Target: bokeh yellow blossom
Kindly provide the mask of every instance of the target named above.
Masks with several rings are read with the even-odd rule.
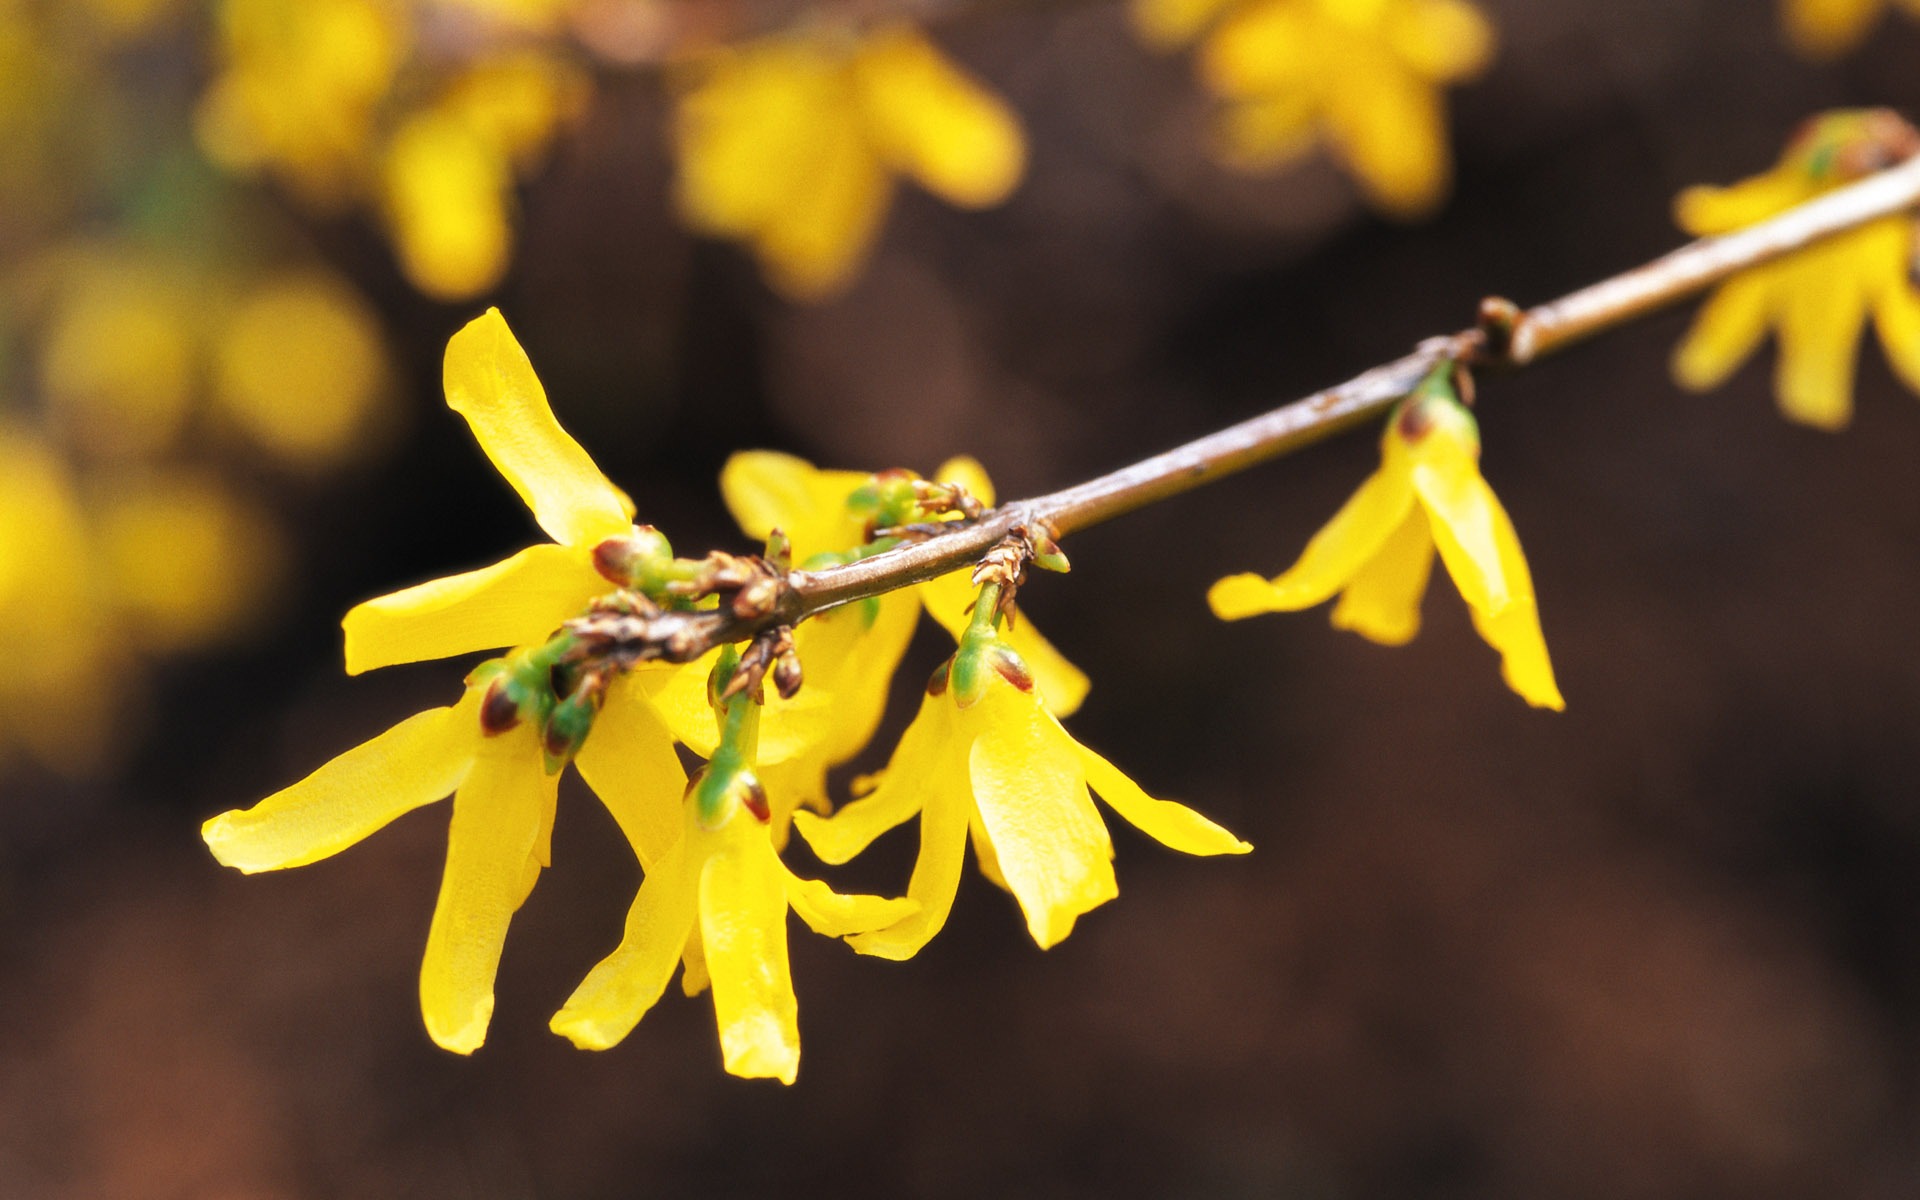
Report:
[[[1015,896],[1035,943],[1047,949],[1069,935],[1078,917],[1117,895],[1111,839],[1089,795],[1089,788],[1125,819],[1173,850],[1206,855],[1247,852],[1251,846],[1183,805],[1150,797],[1118,768],[1071,737],[1052,714],[1027,667],[982,622],[976,622],[951,663],[940,670],[872,792],[824,820],[804,811],[794,818],[803,837],[825,863],[845,863],[888,829],[919,815],[920,847],[906,895],[920,907],[898,923],[848,939],[861,952],[894,959],[909,958],[939,932],[951,911],[970,835],[983,873]],[[970,689],[963,680],[969,670],[976,677]]]
[[[1403,645],[1418,633],[1421,605],[1436,548],[1483,638],[1501,654],[1503,679],[1531,705],[1558,710],[1564,708],[1541,632],[1530,573],[1509,517],[1479,472],[1480,442],[1475,421],[1437,373],[1395,410],[1381,441],[1382,465],[1310,543],[1295,566],[1271,580],[1247,573],[1219,580],[1208,593],[1215,614],[1228,621],[1274,611],[1298,611],[1341,596],[1331,615],[1333,624],[1385,645]]]
[[[1735,275],[1715,289],[1673,356],[1673,374],[1681,386],[1703,391],[1720,385],[1749,357],[1772,329],[1779,341],[1773,388],[1782,413],[1792,419],[1825,430],[1841,429],[1851,421],[1855,367],[1861,333],[1870,316],[1890,365],[1907,386],[1920,392],[1920,296],[1911,277],[1914,243],[1912,217],[1898,214],[1875,220]],[[1682,192],[1675,204],[1677,222],[1695,236],[1723,234],[1759,222],[1920,148],[1920,139],[1902,118],[1884,109],[1829,113],[1808,123],[1773,169],[1726,188],[1698,186]]]
[[[1791,43],[1799,52],[1816,59],[1831,59],[1849,51],[1861,43],[1876,21],[1889,6],[1889,0],[1782,0],[1782,18]],[[1920,15],[1920,0],[1892,0],[1892,5],[1912,15]]]
[[[906,176],[958,206],[978,209],[1001,203],[1025,170],[1025,139],[1018,120],[1004,102],[952,63],[917,28],[893,23],[862,34],[839,28],[809,29],[720,50],[689,66],[673,125],[680,161],[676,195],[681,214],[695,230],[749,243],[774,287],[793,299],[819,298],[843,286],[861,264],[889,205],[894,175]]]
[[[1372,204],[1389,215],[1410,219],[1428,212],[1445,196],[1452,175],[1442,89],[1476,77],[1493,57],[1495,30],[1477,7],[1463,0],[1133,0],[1135,26],[1147,42],[1169,49],[1203,36],[1199,71],[1207,87],[1226,102],[1217,119],[1214,144],[1226,164],[1249,170],[1268,170],[1291,162],[1322,142],[1357,179]]]

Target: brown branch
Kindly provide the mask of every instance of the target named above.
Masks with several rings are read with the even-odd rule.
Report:
[[[1385,411],[1439,363],[1453,358],[1481,368],[1517,368],[1599,332],[1677,303],[1734,274],[1866,223],[1920,206],[1920,156],[1833,191],[1756,226],[1731,234],[1694,241],[1666,256],[1526,311],[1496,299],[1484,302],[1478,327],[1425,341],[1412,353],[1348,381],[1066,490],[1001,505],[973,521],[955,522],[931,536],[846,565],[788,573],[785,588],[763,614],[744,618],[723,611],[667,612],[645,623],[647,646],[631,656],[686,661],[715,646],[752,637],[762,630],[968,567],[1021,527],[1043,525],[1063,536],[1283,455]]]

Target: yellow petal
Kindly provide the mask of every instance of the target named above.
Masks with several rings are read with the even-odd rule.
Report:
[[[234,810],[215,816],[202,826],[202,835],[217,861],[248,873],[306,865],[353,845],[407,811],[450,795],[468,773],[481,737],[475,704],[470,703],[419,713],[325,764],[306,778],[244,810]]]
[[[696,68],[699,77],[680,97],[674,116],[674,134],[679,160],[675,182],[677,207],[691,228],[728,237],[750,237],[808,185],[816,156],[815,130],[837,109],[852,104],[842,74],[842,56],[823,38],[792,36],[765,39],[711,55]]]
[[[1429,519],[1429,526],[1441,558],[1466,603],[1488,614],[1495,614],[1515,600],[1532,598],[1525,581],[1510,579],[1505,572],[1496,530],[1500,504],[1482,478],[1474,458],[1464,448],[1423,447],[1423,459],[1413,469],[1414,485]]]
[[[973,805],[961,781],[953,776],[959,764],[949,761],[943,773],[921,777],[917,786],[927,797],[920,819],[920,845],[906,895],[914,908],[883,928],[847,939],[858,952],[897,961],[912,957],[945,926],[960,884]]]
[[[1683,387],[1699,392],[1719,386],[1752,354],[1766,334],[1772,314],[1773,293],[1781,280],[1780,273],[1757,268],[1735,276],[1720,286],[1704,304],[1690,331],[1675,350],[1672,365],[1674,379]]]
[[[687,860],[686,843],[678,840],[648,870],[628,914],[620,947],[594,967],[550,1021],[550,1028],[582,1049],[606,1049],[620,1042],[661,997],[696,924],[695,880]]]
[[[984,506],[990,508],[994,506],[996,493],[990,478],[982,465],[974,457],[961,455],[950,459],[943,463],[931,477],[932,481],[959,485]]]
[[[682,798],[687,781],[669,731],[648,700],[635,673],[628,673],[616,678],[586,742],[574,759],[582,777],[600,798],[627,837],[643,867],[652,867],[681,836]],[[686,668],[642,668],[639,675]]]
[[[704,952],[709,970],[725,1069],[736,1076],[751,1078],[773,1077],[791,1085],[797,1075],[799,1051],[796,1002],[789,971],[786,924],[788,904],[783,868],[767,842],[764,829],[741,813],[728,823],[741,829],[723,831],[720,847],[707,859],[699,881],[699,916]]]
[[[702,945],[699,924],[696,919],[690,928],[682,955],[682,973],[681,980],[683,992],[689,998],[697,996],[708,989],[711,982]]]
[[[969,753],[969,773],[975,802],[1007,883],[1024,911],[1030,933],[1043,950],[1066,938],[1079,916],[1117,895],[1110,839],[1088,793],[1077,757],[1033,698],[995,677],[981,700],[959,718],[979,730]]]
[[[466,1055],[483,1044],[494,1003],[493,984],[510,920],[524,896],[526,863],[535,855],[540,832],[554,803],[558,777],[547,775],[533,727],[525,725],[482,742],[476,761],[455,794],[445,870],[428,937],[419,980],[422,1012],[429,1035],[441,1047]]]
[[[1495,612],[1469,604],[1475,626],[1485,640],[1502,653],[1502,676],[1511,688],[1534,706],[1561,711],[1565,703],[1556,684],[1539,622],[1531,577],[1517,535],[1505,510],[1489,488],[1485,492],[1493,536],[1510,599],[1507,605]]]
[[[1785,0],[1783,15],[1789,37],[1796,49],[1807,56],[1818,59],[1833,58],[1858,45],[1884,6],[1884,0]]]
[[[812,157],[805,182],[768,216],[767,222],[756,231],[754,243],[771,284],[790,299],[817,300],[842,288],[865,259],[891,200],[891,181],[849,110],[827,112],[810,134]]]
[[[543,641],[566,620],[581,614],[589,601],[612,590],[612,586],[594,570],[588,553],[569,547],[541,543],[489,567],[424,583],[358,604],[344,618],[347,673],[354,674],[385,666]]]
[[[824,882],[799,878],[781,866],[789,901],[795,912],[816,932],[829,937],[841,937],[887,927],[911,915],[920,907],[911,899],[837,893]]]
[[[1896,373],[1910,389],[1920,392],[1920,296],[1911,285],[1902,280],[1883,291],[1873,304],[1873,313],[1880,341],[1886,357]]]
[[[969,831],[978,869],[993,885],[1010,894],[1011,889],[1000,869],[997,856],[976,809],[972,809],[969,818]]]
[[[1451,82],[1477,75],[1493,57],[1496,30],[1476,7],[1461,0],[1415,0],[1394,6],[1386,20],[1386,33],[1398,56],[1423,77],[1436,82]]]
[[[1341,589],[1379,550],[1404,521],[1415,500],[1409,474],[1403,469],[1384,467],[1373,474],[1322,529],[1313,536],[1298,562],[1268,583],[1248,574],[1216,582],[1208,597],[1217,615],[1229,620],[1262,612],[1295,611],[1323,603]]]
[[[1030,620],[1016,619],[1012,628],[1001,630],[1001,640],[1025,661],[1049,710],[1060,717],[1070,716],[1083,702],[1091,684],[1086,675],[1047,641]],[[917,589],[927,612],[958,641],[970,621],[970,609],[979,591],[970,583],[970,571],[963,569],[924,583]]]
[[[1183,804],[1151,797],[1126,775],[1103,757],[1080,743],[1056,725],[1059,741],[1072,746],[1088,783],[1101,798],[1132,825],[1169,848],[1196,855],[1242,854],[1251,851],[1251,845]]]
[[[1403,645],[1412,639],[1419,629],[1421,604],[1434,555],[1434,543],[1424,511],[1416,506],[1373,556],[1352,578],[1331,613],[1333,627],[1353,631],[1382,645]]]
[[[848,497],[872,480],[869,473],[820,469],[797,456],[771,451],[749,451],[732,454],[719,476],[722,494],[730,512],[747,536],[763,540],[777,527],[791,539],[795,564],[802,564],[819,553],[851,550],[864,540],[864,523],[848,511]]]
[[[1442,198],[1450,183],[1451,168],[1444,111],[1438,89],[1406,70],[1382,65],[1370,70],[1348,71],[1343,85],[1328,98],[1327,137],[1361,183],[1371,203],[1392,217],[1409,218],[1424,215]]]
[[[841,808],[832,818],[821,819],[805,812],[795,813],[794,823],[817,857],[829,865],[843,864],[865,849],[874,839],[918,813],[936,781],[945,778],[957,764],[942,761],[950,755],[954,732],[951,699],[927,695],[889,760],[887,768],[874,792]]]
[[[1727,187],[1696,186],[1685,189],[1676,197],[1674,208],[1676,222],[1688,233],[1698,237],[1724,234],[1767,219],[1809,199],[1819,191],[1818,185],[1799,166],[1782,166]]]
[[[1775,388],[1781,411],[1791,419],[1831,432],[1844,428],[1851,419],[1854,372],[1860,332],[1865,317],[1864,302],[1855,280],[1844,273],[1845,260],[1829,253],[1819,262],[1830,269],[1823,272],[1795,272],[1794,281],[1798,286],[1781,297]]]
[[[634,511],[629,499],[609,482],[578,443],[559,426],[528,359],[497,309],[490,309],[454,335],[447,347],[443,380],[449,406],[466,418],[483,450],[528,505],[541,527],[558,542],[590,550],[599,540],[627,531]]]
[[[974,209],[999,204],[1011,192],[1023,173],[1026,154],[1024,136],[1019,121],[1003,101],[953,64],[920,33],[909,26],[897,25],[877,31],[864,40],[852,67],[870,137],[884,162],[957,205]]]
[[[1307,89],[1316,69],[1314,55],[1317,42],[1312,15],[1301,5],[1270,3],[1243,6],[1214,32],[1200,52],[1199,71],[1208,89],[1226,98],[1246,98]]]
[[[439,300],[454,301],[474,297],[495,287],[504,274],[511,254],[512,230],[507,207],[512,197],[513,175],[505,155],[453,114],[430,110],[407,118],[394,135],[387,152],[383,174],[384,204],[404,274],[418,289]]]

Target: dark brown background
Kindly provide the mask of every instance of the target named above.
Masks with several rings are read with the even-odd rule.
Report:
[[[351,222],[317,232],[382,305],[410,377],[411,433],[379,466],[280,499],[303,536],[304,591],[251,650],[172,667],[121,785],[10,778],[0,799],[0,1197],[285,1198],[788,1195],[1326,1197],[1905,1197],[1920,1191],[1920,937],[1920,471],[1920,407],[1867,352],[1852,431],[1823,437],[1776,417],[1761,364],[1705,399],[1678,393],[1664,366],[1687,317],[1668,314],[1482,389],[1486,467],[1528,546],[1568,713],[1533,713],[1505,690],[1448,584],[1436,583],[1420,640],[1394,652],[1328,629],[1323,612],[1222,626],[1202,598],[1221,573],[1280,569],[1373,465],[1364,434],[1072,539],[1073,576],[1032,586],[1027,609],[1096,680],[1074,730],[1157,792],[1187,799],[1256,843],[1243,860],[1189,860],[1116,829],[1123,894],[1051,953],[1035,951],[1004,896],[969,878],[949,930],[909,965],[870,961],[795,929],[804,1069],[791,1090],[722,1074],[707,1001],[670,996],[617,1051],[584,1055],[545,1031],[546,1016],[614,940],[638,873],[602,811],[569,783],[549,874],[514,925],[490,1044],[468,1061],[434,1050],[419,1027],[413,982],[439,872],[446,809],[426,809],[325,865],[249,880],[215,866],[196,839],[201,818],[260,796],[458,686],[455,663],[341,677],[337,615],[366,595],[499,557],[536,533],[437,396],[439,347],[472,309],[428,307],[398,285],[379,243]],[[1008,495],[1057,487],[1350,374],[1466,319],[1483,291],[1540,300],[1671,247],[1667,201],[1681,185],[1760,170],[1799,117],[1831,104],[1920,105],[1920,28],[1896,18],[1841,66],[1813,67],[1785,51],[1765,2],[1489,3],[1505,37],[1497,68],[1455,98],[1461,187],[1433,223],[1398,229],[1367,216],[1324,163],[1266,183],[1227,177],[1202,161],[1187,66],[1140,51],[1104,4],[954,21],[940,38],[1016,103],[1033,133],[1033,175],[1006,209],[973,217],[906,193],[869,272],[842,301],[797,311],[770,300],[735,250],[687,241],[666,219],[659,102],[645,82],[609,82],[601,107],[527,196],[524,260],[500,298],[569,425],[683,550],[738,545],[711,483],[729,449],[776,445],[840,466],[932,466],[957,451],[981,456]],[[914,839],[899,833],[836,881],[900,888]],[[938,653],[928,636],[901,681],[910,689]]]

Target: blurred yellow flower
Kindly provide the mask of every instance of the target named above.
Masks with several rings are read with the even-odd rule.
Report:
[[[1803,54],[1816,59],[1830,59],[1853,49],[1864,39],[1868,31],[1889,5],[1889,0],[1783,0],[1782,15],[1790,41]],[[1920,0],[1893,0],[1894,5],[1912,15],[1920,15]]]
[[[1110,837],[1089,795],[1089,786],[1121,816],[1169,848],[1205,855],[1248,852],[1251,846],[1183,805],[1150,797],[1119,769],[1072,738],[1051,714],[1024,663],[1002,643],[986,622],[975,622],[952,661],[941,670],[871,793],[825,819],[802,811],[795,824],[818,856],[829,864],[845,863],[887,830],[919,814],[920,848],[907,893],[920,907],[895,924],[848,939],[861,952],[894,959],[910,958],[943,927],[953,903],[970,834],[983,872],[1014,895],[1024,913],[1030,934],[1043,950],[1067,937],[1078,917],[1117,895]]]
[[[621,945],[594,968],[551,1020],[551,1028],[583,1049],[606,1049],[620,1042],[660,998],[677,964],[686,961],[685,989],[691,996],[710,983],[726,1071],[742,1077],[772,1077],[791,1085],[798,1071],[797,1005],[790,974],[786,927],[789,906],[814,930],[834,938],[893,924],[914,910],[912,901],[836,893],[824,883],[799,878],[785,867],[774,848],[751,768],[719,753],[688,793],[680,836],[648,870],[629,913]]]
[[[1855,364],[1862,328],[1871,315],[1889,363],[1908,387],[1920,392],[1920,297],[1911,278],[1914,244],[1911,216],[1884,217],[1738,274],[1719,285],[1674,353],[1673,374],[1681,386],[1701,391],[1720,385],[1751,355],[1772,328],[1780,339],[1774,386],[1780,410],[1789,418],[1821,429],[1838,430],[1850,422]],[[1759,222],[1920,149],[1920,136],[1901,118],[1885,109],[1829,113],[1806,124],[1774,169],[1726,188],[1697,186],[1680,193],[1675,207],[1678,223],[1695,236],[1723,234]]]
[[[838,28],[796,32],[718,51],[690,66],[674,122],[680,161],[676,198],[682,215],[695,230],[750,243],[774,288],[795,299],[819,298],[845,285],[862,261],[890,202],[892,174],[907,176],[956,205],[978,209],[1001,203],[1025,170],[1025,137],[1013,112],[910,25],[893,23],[859,35]]]
[[[201,344],[200,311],[204,300],[184,272],[147,254],[100,245],[55,254],[58,277],[40,359],[40,385],[53,419],[75,444],[94,455],[148,457],[172,448],[187,423],[196,389]]]
[[[494,565],[418,585],[358,604],[344,618],[346,669],[352,675],[384,666],[544,641],[563,622],[582,613],[589,601],[614,589],[594,565],[594,550],[603,540],[632,533],[632,502],[601,473],[584,450],[558,425],[530,362],[497,309],[489,309],[450,338],[445,358],[444,381],[448,405],[465,418],[484,452],[532,510],[535,520],[555,541],[533,545]]]
[[[1207,87],[1227,102],[1216,126],[1216,148],[1227,164],[1250,170],[1270,169],[1291,162],[1322,141],[1358,179],[1372,204],[1393,217],[1419,217],[1444,198],[1452,174],[1441,88],[1476,77],[1493,57],[1494,27],[1467,0],[1133,0],[1133,19],[1144,40],[1162,47],[1178,46],[1206,34],[1199,67]]]
[[[1532,706],[1563,709],[1540,628],[1531,577],[1509,517],[1479,472],[1480,443],[1476,421],[1454,396],[1445,376],[1450,364],[1434,374],[1394,411],[1382,440],[1382,466],[1314,537],[1295,566],[1271,581],[1249,573],[1221,579],[1210,589],[1209,600],[1217,616],[1228,621],[1269,612],[1302,610],[1340,595],[1331,622],[1385,645],[1403,645],[1417,633],[1421,603],[1436,548],[1467,605],[1480,635],[1501,654],[1503,679]]]

